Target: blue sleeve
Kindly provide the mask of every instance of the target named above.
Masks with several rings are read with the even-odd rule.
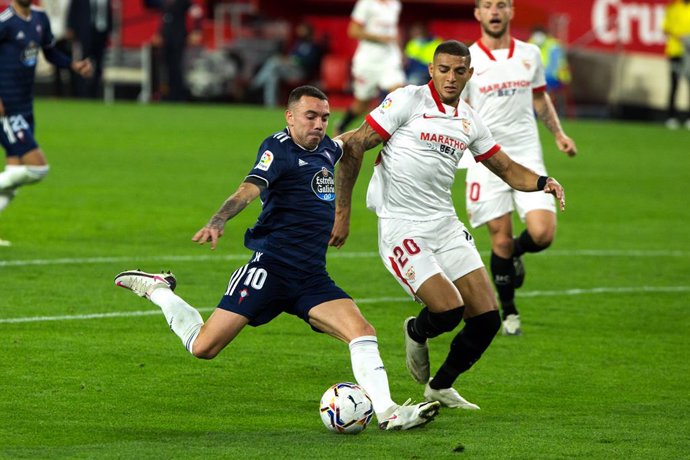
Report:
[[[258,151],[255,164],[246,177],[253,177],[263,180],[266,184],[267,189],[280,176],[284,168],[284,164],[286,160],[285,149],[281,143],[272,138],[267,138],[261,145]]]
[[[41,46],[45,57],[50,63],[58,67],[65,68],[69,68],[72,62],[70,57],[59,51],[55,47],[55,39],[52,33],[49,20],[46,14],[42,12],[41,17],[41,23],[44,33],[43,33]]]
[[[332,139],[329,137],[330,142],[335,146],[335,159],[334,164],[339,162],[341,159],[344,153],[340,143],[336,142]]]

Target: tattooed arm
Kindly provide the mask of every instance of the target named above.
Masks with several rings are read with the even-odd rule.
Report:
[[[566,135],[562,129],[558,115],[548,94],[545,91],[533,93],[533,106],[537,116],[548,130],[555,136],[556,143],[558,148],[569,156],[574,156],[578,152],[574,141]]]
[[[242,183],[232,195],[228,197],[221,207],[212,217],[208,223],[193,236],[192,240],[202,245],[209,241],[211,249],[214,250],[217,244],[219,238],[223,235],[225,223],[238,214],[250,204],[253,200],[257,198],[265,187],[253,181],[247,181]]]
[[[546,193],[552,194],[559,202],[562,211],[565,211],[565,193],[563,187],[554,178],[543,176],[540,177],[537,173],[521,164],[513,161],[502,149],[492,156],[482,161],[483,165],[513,188],[521,191],[530,192],[542,190]]]
[[[336,173],[336,215],[329,245],[339,248],[343,246],[349,234],[349,224],[351,209],[352,192],[360,170],[363,157],[366,151],[382,143],[384,139],[365,122],[356,130],[347,132],[334,139],[343,143],[343,155],[339,163]]]

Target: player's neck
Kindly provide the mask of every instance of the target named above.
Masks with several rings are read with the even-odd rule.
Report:
[[[30,5],[26,7],[23,6],[19,4],[15,1],[14,0],[11,4],[12,7],[19,16],[25,19],[29,18],[31,14],[31,9]]]
[[[507,30],[506,33],[499,37],[494,37],[489,35],[485,33],[482,33],[481,42],[486,48],[490,50],[494,50],[505,49],[510,48],[511,37]]]
[[[455,109],[457,109],[459,104],[459,97],[451,100],[442,100],[442,101],[445,105],[453,107]]]

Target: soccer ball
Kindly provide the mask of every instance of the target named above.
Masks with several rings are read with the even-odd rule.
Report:
[[[373,417],[373,406],[370,398],[364,390],[356,384],[352,383],[337,383],[326,390],[321,399],[320,406],[320,412],[323,423],[328,429],[337,433],[356,434],[364,430]]]

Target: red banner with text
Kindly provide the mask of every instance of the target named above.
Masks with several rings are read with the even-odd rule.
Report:
[[[666,7],[670,2],[666,0],[589,0],[567,1],[539,0],[518,0],[515,5],[516,21],[527,26],[535,24],[529,24],[530,16],[536,17],[541,16],[548,20],[550,29],[564,39],[572,46],[579,46],[616,51],[620,50],[653,53],[663,53],[665,38],[662,28]],[[526,9],[525,14],[521,17],[522,8]]]

